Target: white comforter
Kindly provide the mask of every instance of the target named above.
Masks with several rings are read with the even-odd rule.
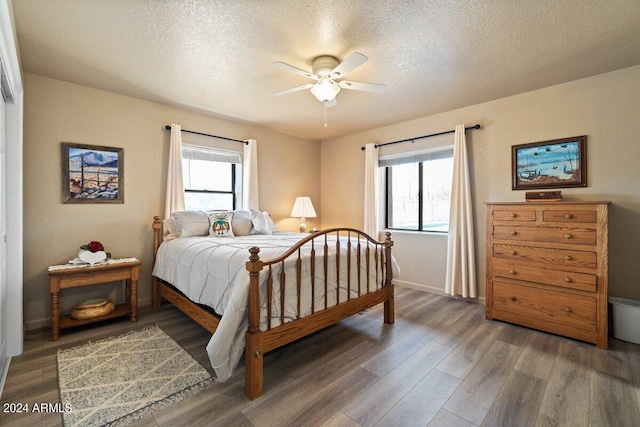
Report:
[[[248,248],[255,246],[260,248],[260,258],[266,261],[278,257],[306,235],[297,233],[278,233],[271,235],[257,235],[238,237],[198,237],[180,238],[164,242],[159,248],[153,275],[173,285],[193,301],[210,307],[223,318],[207,346],[208,355],[219,381],[224,382],[229,378],[243,354],[245,334],[248,327],[247,316],[249,276],[245,265],[249,256]],[[340,292],[340,301],[345,301],[347,297],[346,281],[347,271],[346,243],[341,235],[340,289],[336,292],[334,267],[335,259],[335,235],[328,239],[330,251],[328,274],[329,290],[328,294],[329,306],[335,305],[336,293]],[[285,264],[286,283],[285,322],[296,318],[297,304],[297,293],[295,283],[295,257]],[[315,310],[324,308],[324,267],[323,254],[324,236],[320,241],[316,241],[316,275]],[[302,301],[301,316],[311,314],[310,265],[308,258],[303,261]],[[274,306],[272,314],[272,327],[280,323],[279,282],[280,264],[273,269],[274,285]],[[351,274],[352,297],[357,297],[357,274],[356,241],[352,237]],[[261,301],[265,301],[267,272],[266,267],[260,274],[261,292]],[[373,274],[370,278],[370,290],[379,289],[382,278]],[[265,329],[267,318],[266,304],[262,304],[261,329]],[[363,288],[366,286],[364,253],[360,264]],[[311,247],[308,243],[302,251],[303,256],[309,257]],[[397,277],[398,269],[394,260],[393,276]],[[371,274],[375,268],[372,254],[370,264]]]

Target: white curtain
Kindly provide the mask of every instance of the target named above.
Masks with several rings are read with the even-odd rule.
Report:
[[[378,222],[378,151],[373,142],[365,145],[365,183],[364,206],[364,232],[377,240],[379,229]]]
[[[257,151],[257,141],[253,139],[249,139],[247,144],[244,145],[243,154],[243,209],[247,210],[252,209],[259,210],[258,185],[258,174]]]
[[[185,210],[183,176],[182,169],[182,145],[181,126],[172,122],[171,127],[171,133],[170,148],[167,177],[167,183],[165,209],[165,218],[170,218],[172,213],[176,211],[181,211]]]
[[[454,156],[453,177],[449,226],[447,262],[445,285],[445,293],[466,298],[475,298],[477,294],[473,220],[469,171],[464,124],[455,126]]]

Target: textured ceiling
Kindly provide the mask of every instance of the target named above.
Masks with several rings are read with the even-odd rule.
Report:
[[[482,1],[462,0],[322,0],[12,0],[23,71],[262,126],[283,133],[314,140],[329,139],[640,64],[640,0],[486,0]],[[271,65],[276,60],[310,71],[313,57],[330,54],[342,61],[354,51],[364,53],[370,60],[347,75],[348,80],[388,84],[386,91],[381,94],[342,90],[337,98],[338,106],[327,110],[329,127],[323,128],[323,105],[306,90],[275,98],[271,93],[311,82],[303,77]]]

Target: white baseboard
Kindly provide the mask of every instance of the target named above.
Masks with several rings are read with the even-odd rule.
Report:
[[[417,290],[421,291],[435,294],[443,296],[447,296],[443,289],[438,288],[426,285],[427,284],[422,284],[411,282],[399,280],[395,279],[397,280],[393,280],[393,283],[398,286]]]
[[[393,282],[397,286],[413,289],[424,292],[426,292],[448,297],[453,298],[463,299],[463,298],[453,297],[445,293],[444,289],[431,286],[424,284],[420,284],[412,282],[404,281],[395,279]],[[485,301],[486,301],[484,297],[479,297],[477,298],[464,298],[465,302],[466,301],[470,301],[485,305]]]

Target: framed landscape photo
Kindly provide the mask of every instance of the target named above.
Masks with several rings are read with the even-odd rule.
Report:
[[[62,163],[62,203],[124,203],[124,170],[123,165],[124,161],[122,148],[68,143],[61,143]]]
[[[586,171],[587,164],[586,151],[586,135],[567,138],[516,145],[512,146],[512,189],[517,190],[551,188],[582,187],[587,186]]]

